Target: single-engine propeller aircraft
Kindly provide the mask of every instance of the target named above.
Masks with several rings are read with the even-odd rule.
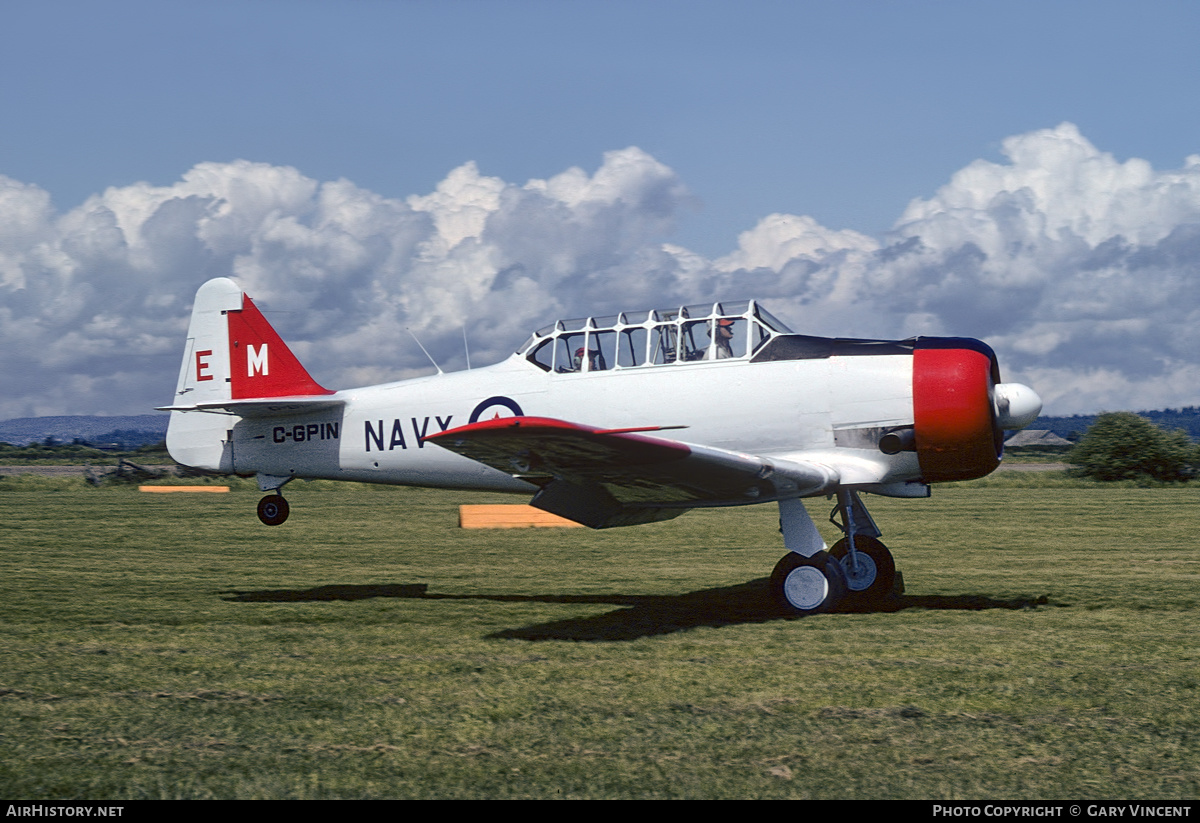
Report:
[[[984,477],[999,465],[1004,431],[1023,428],[1039,415],[1042,400],[1026,385],[1001,382],[997,360],[989,346],[968,338],[916,337],[900,341],[822,338],[793,333],[755,301],[722,302],[559,321],[534,333],[510,358],[489,367],[333,392],[317,384],[241,288],[227,277],[205,282],[196,295],[174,402],[166,441],[172,457],[186,466],[258,476],[261,522],[277,526],[289,516],[283,486],[298,477],[532,494],[531,505],[597,529],[667,520],[692,508],[777,503],[786,553],[770,577],[773,594],[785,610],[798,614],[826,611],[846,602],[869,603],[892,593],[895,563],[862,501],[862,492],[893,497],[928,497],[931,483]],[[837,498],[832,520],[845,535],[828,551],[801,499],[814,495]]]

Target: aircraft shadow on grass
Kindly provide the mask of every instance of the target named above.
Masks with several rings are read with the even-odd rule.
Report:
[[[734,624],[761,623],[797,617],[784,615],[772,601],[767,577],[740,584],[675,595],[559,595],[445,594],[429,593],[425,584],[330,585],[301,590],[226,591],[225,600],[237,602],[304,602],[349,601],[382,597],[433,600],[482,600],[494,602],[613,605],[621,608],[598,615],[568,619],[495,632],[487,637],[499,639],[595,641],[625,641],[702,627],[717,627]],[[898,595],[865,609],[841,608],[839,613],[889,613],[912,608],[938,610],[1028,609],[1050,604],[1047,595],[1000,600],[981,595]]]

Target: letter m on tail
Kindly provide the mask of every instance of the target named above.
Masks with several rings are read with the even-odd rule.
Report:
[[[268,344],[264,343],[256,350],[251,343],[247,348],[247,377],[251,378],[257,375],[269,376]]]

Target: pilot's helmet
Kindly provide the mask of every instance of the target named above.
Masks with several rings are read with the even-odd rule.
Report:
[[[578,370],[582,369],[583,361],[585,350],[582,346],[574,351],[574,367]]]
[[[717,320],[717,329],[728,329],[731,334],[733,333],[734,320],[727,318],[722,318]],[[708,332],[709,336],[713,335],[711,329]]]

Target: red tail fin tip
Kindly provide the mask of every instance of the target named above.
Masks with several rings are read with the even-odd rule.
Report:
[[[230,359],[231,389],[233,399],[334,394],[318,384],[313,379],[248,296],[243,295],[242,310],[227,312]]]

